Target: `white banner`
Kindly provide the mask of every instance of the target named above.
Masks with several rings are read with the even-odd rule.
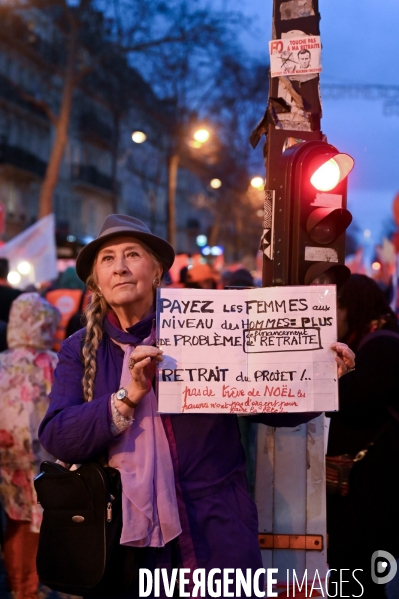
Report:
[[[165,352],[158,374],[159,411],[167,413],[202,413],[207,412],[249,414],[271,412],[333,411],[338,409],[337,372],[334,353],[329,347],[336,339],[336,286],[296,286],[240,290],[159,289],[157,315],[158,344]]]
[[[55,219],[53,213],[41,219],[5,244],[0,247],[0,256],[8,259],[11,270],[17,270],[18,266],[21,262],[28,262],[31,267],[30,271],[26,276],[22,278],[21,288],[23,288],[25,283],[40,283],[53,280],[58,277],[55,237]]]

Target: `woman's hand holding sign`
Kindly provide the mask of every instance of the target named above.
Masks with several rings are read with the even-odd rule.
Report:
[[[355,355],[353,351],[344,343],[336,342],[330,345],[330,348],[337,353],[335,359],[338,365],[338,378],[347,373],[355,368]]]
[[[163,360],[163,351],[157,347],[142,345],[136,347],[132,352],[130,356],[128,365],[131,376],[131,381],[126,385],[127,397],[136,407],[150,390],[155,373],[157,363]],[[123,416],[128,417],[132,416],[134,409],[125,403],[121,403],[118,407],[118,410]]]

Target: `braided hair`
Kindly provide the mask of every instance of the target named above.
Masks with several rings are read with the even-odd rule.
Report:
[[[92,273],[87,279],[86,284],[88,288],[92,293],[91,300],[85,310],[86,324],[86,333],[84,343],[82,350],[83,357],[84,373],[82,381],[83,386],[84,400],[88,402],[93,399],[94,389],[94,384],[97,368],[96,354],[103,334],[102,326],[104,317],[110,308],[108,304],[102,295],[95,281],[95,277]]]
[[[82,380],[84,400],[88,402],[93,400],[94,392],[94,386],[97,369],[97,362],[96,357],[98,348],[102,338],[103,332],[103,321],[107,313],[111,308],[101,293],[97,283],[93,265],[92,272],[86,281],[86,286],[92,293],[91,300],[85,310],[86,327],[86,331],[83,348],[82,348],[84,372]],[[144,243],[140,241],[140,243],[147,252],[162,269],[161,278],[167,269],[161,257],[156,254],[153,250]]]

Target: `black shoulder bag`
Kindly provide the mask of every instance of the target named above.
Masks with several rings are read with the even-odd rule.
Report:
[[[59,464],[51,462],[42,462],[40,474],[35,478],[34,483],[39,502],[44,510],[40,533],[37,560],[37,569],[40,581],[54,590],[76,595],[95,596],[106,595],[116,597],[133,583],[138,571],[137,549],[120,545],[122,524],[121,485],[120,474],[116,469],[93,462],[85,463],[75,470],[68,470]]]

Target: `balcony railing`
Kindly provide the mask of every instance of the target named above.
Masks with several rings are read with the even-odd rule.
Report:
[[[33,154],[17,146],[12,146],[5,142],[0,142],[0,164],[8,164],[43,178],[45,173],[47,164],[42,160]]]
[[[111,127],[99,119],[94,113],[84,112],[79,116],[79,130],[81,135],[85,138],[108,148],[113,144],[113,133]]]
[[[112,192],[114,188],[112,178],[100,172],[96,167],[90,165],[74,164],[73,163],[72,168],[71,176],[72,180],[81,184],[86,184],[100,188]]]
[[[16,84],[12,83],[8,78],[1,74],[0,75],[0,97],[27,110],[32,111],[41,116],[48,118],[44,110],[28,100],[24,95],[22,88]],[[29,94],[27,91],[27,97]]]

